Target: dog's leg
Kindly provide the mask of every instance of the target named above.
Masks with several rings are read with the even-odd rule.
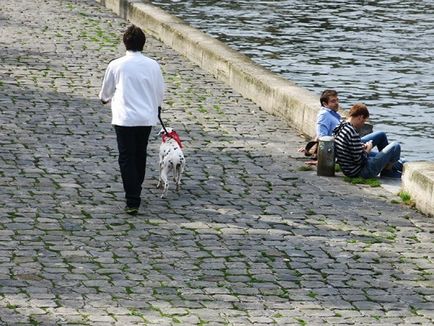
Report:
[[[179,162],[177,163],[175,163],[173,167],[173,180],[176,184],[178,177],[178,170]]]
[[[162,177],[163,163],[161,159],[160,162],[160,169],[159,180],[157,186],[158,189],[162,189],[163,187],[162,181]]]
[[[182,161],[176,166],[175,170],[176,172],[176,190],[179,191],[181,182],[181,178],[184,170],[185,163],[186,162]]]
[[[161,170],[160,177],[162,181],[163,185],[163,191],[161,197],[162,198],[165,196],[168,190],[169,186],[168,181],[168,177],[169,167],[167,164],[163,164],[163,168]]]
[[[180,187],[180,167],[181,169],[179,162],[174,168],[174,180],[176,184],[176,191],[179,191]]]

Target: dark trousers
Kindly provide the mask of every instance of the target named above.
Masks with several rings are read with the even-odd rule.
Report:
[[[130,127],[114,126],[116,132],[119,155],[119,159],[118,159],[125,193],[126,203],[127,207],[139,207],[141,200],[140,196],[145,175],[148,139],[152,128],[151,126]]]

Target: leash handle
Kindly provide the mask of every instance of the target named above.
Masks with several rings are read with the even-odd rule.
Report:
[[[161,110],[162,110],[161,106],[158,106],[158,118],[162,127],[166,134],[166,135],[170,135],[169,134],[166,129],[164,124],[161,118]]]

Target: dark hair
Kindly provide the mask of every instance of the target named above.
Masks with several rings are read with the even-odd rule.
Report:
[[[132,25],[128,27],[123,36],[123,41],[126,48],[126,50],[135,51],[143,51],[143,48],[146,41],[146,39],[145,35],[142,30],[138,27],[134,25]]]
[[[338,95],[338,93],[334,90],[328,89],[323,91],[320,97],[320,104],[323,106],[329,102],[330,97],[337,97]]]
[[[351,117],[363,116],[363,118],[368,118],[369,116],[369,112],[366,105],[363,103],[357,103],[353,105],[349,111],[348,115]]]

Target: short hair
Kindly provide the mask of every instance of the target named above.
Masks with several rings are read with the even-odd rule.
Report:
[[[143,48],[146,41],[146,38],[144,32],[138,27],[134,25],[132,25],[128,27],[123,36],[123,41],[126,48],[126,50],[135,51],[143,51]]]
[[[351,117],[363,116],[363,118],[368,118],[369,116],[369,112],[366,105],[363,103],[357,103],[353,105],[349,111],[348,115]]]
[[[320,97],[320,103],[323,107],[324,105],[324,103],[328,103],[331,96],[332,97],[337,97],[338,95],[338,94],[335,90],[327,89],[323,91]]]

